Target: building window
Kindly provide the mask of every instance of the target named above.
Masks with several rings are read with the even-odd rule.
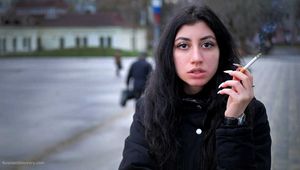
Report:
[[[62,36],[60,39],[60,43],[59,41],[60,45],[60,49],[64,49],[65,47],[64,38]]]
[[[28,51],[31,51],[31,38],[28,38]]]
[[[78,37],[77,36],[75,42],[76,40],[76,47],[79,48],[80,46],[80,38]]]
[[[88,43],[87,45],[87,38],[85,36],[83,39],[83,46],[86,47],[87,47]]]
[[[23,49],[27,51],[31,51],[31,39],[27,37],[28,38],[24,37],[23,40]]]
[[[104,38],[102,37],[100,37],[99,42],[100,47],[103,48],[104,46]]]
[[[37,50],[40,51],[42,50],[42,41],[40,37],[38,37],[37,40]]]
[[[4,39],[0,38],[0,55],[2,53],[3,49],[3,44],[2,46],[3,42],[3,40]]]
[[[17,38],[13,38],[12,43],[13,48],[13,52],[16,52],[17,50]]]
[[[110,48],[112,47],[112,41],[111,37],[108,37],[107,40],[107,47]]]
[[[5,37],[2,41],[2,48],[3,52],[6,52],[6,41]]]
[[[27,46],[27,38],[24,37],[23,40],[23,48],[25,49]]]

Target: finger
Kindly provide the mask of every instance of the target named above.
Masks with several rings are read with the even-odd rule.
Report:
[[[246,80],[242,80],[243,84],[246,89],[253,89],[253,77],[249,70],[245,69],[243,73],[243,74],[247,76],[247,79]]]
[[[243,74],[245,74],[250,80],[251,81],[253,82],[253,77],[249,70],[248,69],[244,69]]]
[[[224,94],[226,94],[233,98],[238,98],[238,96],[237,92],[236,92],[232,89],[227,88],[225,89],[220,90],[216,93],[223,95]]]
[[[226,73],[232,76],[233,76],[234,81],[235,80],[239,80],[242,81],[242,85],[246,88],[247,88],[247,89],[251,87],[252,89],[253,80],[252,76],[249,71],[245,70],[247,71],[244,73],[243,73],[239,71],[238,71],[226,70],[228,71],[223,71]]]
[[[247,78],[247,75],[239,71],[225,70],[227,71],[223,71],[226,73],[232,76],[238,80],[242,80]]]
[[[234,80],[228,80],[224,82],[219,85],[219,88],[224,88],[231,87],[238,93],[239,93],[243,90],[245,90],[243,86],[240,81]]]
[[[249,93],[249,94],[247,93],[239,94],[232,89],[226,88],[221,90],[220,90],[216,93],[219,94],[223,95],[225,94],[232,98],[233,101],[245,103],[245,102],[248,103],[253,99],[254,95],[253,93]]]
[[[244,74],[247,76],[249,81],[247,82],[249,83],[245,83],[244,87],[248,89],[253,89],[254,85],[253,87],[253,77],[249,70],[245,70]]]
[[[238,67],[242,67],[242,65],[237,63],[233,63],[234,66]]]

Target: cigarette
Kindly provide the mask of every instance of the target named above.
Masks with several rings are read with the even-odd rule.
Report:
[[[243,72],[247,69],[260,57],[261,57],[262,54],[260,53],[258,54],[252,59],[250,59],[252,60],[248,62],[245,66],[240,69],[241,72]]]

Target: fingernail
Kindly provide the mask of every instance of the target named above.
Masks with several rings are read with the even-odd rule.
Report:
[[[242,65],[241,64],[233,63],[234,66],[241,67]]]
[[[221,90],[216,93],[218,94],[222,93],[221,92]]]
[[[224,82],[222,83],[217,87],[220,88],[223,86]]]
[[[229,74],[233,72],[232,70],[226,70],[222,72]]]

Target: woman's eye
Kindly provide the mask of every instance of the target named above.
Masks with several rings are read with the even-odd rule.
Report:
[[[210,42],[206,42],[202,44],[202,47],[205,48],[211,48],[215,45],[214,44]]]
[[[181,43],[177,45],[177,48],[186,49],[188,48],[188,45],[184,43]]]

